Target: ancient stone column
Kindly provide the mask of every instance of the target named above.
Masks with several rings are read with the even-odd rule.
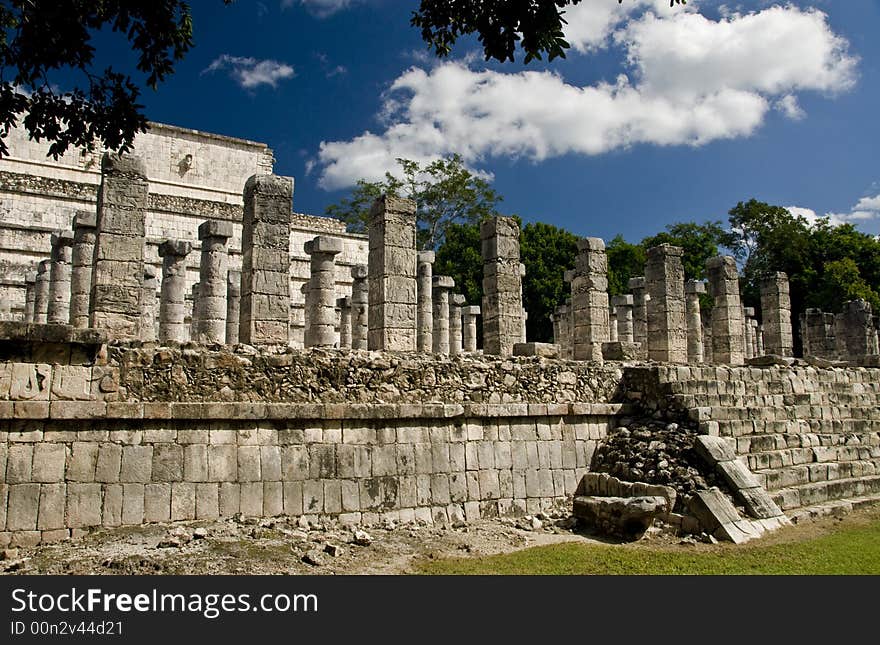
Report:
[[[871,304],[862,299],[844,302],[841,316],[842,355],[843,360],[856,360],[873,353],[875,331]]]
[[[102,180],[98,196],[95,243],[90,305],[90,326],[108,331],[112,338],[119,340],[134,340],[138,338],[140,326],[145,237],[145,216],[148,200],[148,186],[144,162],[138,157],[105,153],[102,159]]]
[[[240,295],[241,275],[240,271],[229,270],[227,275],[226,296],[226,344],[233,345],[238,344],[239,340]]]
[[[554,336],[554,342],[559,346],[560,358],[572,359],[572,344],[571,331],[573,326],[571,308],[570,304],[564,304],[557,307],[555,315],[558,326],[558,336]]]
[[[196,328],[198,324],[199,313],[199,306],[200,286],[198,281],[191,286],[190,324],[189,331],[189,339],[194,342],[196,341]]]
[[[788,275],[778,271],[766,277],[761,282],[761,303],[762,319],[764,330],[765,353],[789,357],[794,355],[793,346],[793,336],[791,318],[791,304]]]
[[[242,243],[242,268],[239,341],[244,344],[257,345],[287,344],[289,340],[290,296],[290,228],[292,213],[293,183],[291,179],[272,175],[254,175],[247,180],[244,190],[244,201]]]
[[[463,345],[462,314],[462,309],[466,302],[466,297],[462,294],[451,294],[449,301],[449,354],[454,356],[462,353]]]
[[[575,262],[574,274],[571,281],[573,314],[573,328],[572,332],[573,356],[574,360],[584,360],[603,361],[602,344],[610,340],[609,301],[607,291],[607,259],[604,242],[601,238],[584,238],[577,241],[578,253]]]
[[[72,253],[70,314],[69,323],[76,328],[87,328],[89,324],[89,312],[94,255],[94,248],[97,230],[96,225],[96,214],[84,211],[80,211],[75,214],[73,222],[73,233],[74,237]]]
[[[51,236],[51,258],[47,316],[47,323],[69,325],[70,309],[70,289],[73,233],[69,231],[58,231]]]
[[[435,260],[435,253],[431,251],[419,251],[417,255],[417,287],[418,291],[417,306],[417,352],[430,353],[433,349],[433,321],[432,292],[433,264]]]
[[[612,303],[609,307],[609,342],[618,342],[619,339],[618,334],[618,323],[617,314],[615,308]]]
[[[35,322],[35,297],[37,272],[31,271],[26,274],[26,290],[25,309],[24,322],[31,323]]]
[[[351,349],[351,330],[352,314],[351,297],[338,298],[336,302],[337,309],[339,310],[339,349]]]
[[[417,346],[416,332],[417,318],[417,262],[416,239],[416,205],[414,201],[383,195],[375,201],[372,207],[368,229],[369,243],[368,268],[369,282],[368,347],[372,350],[399,351],[415,351]]]
[[[648,327],[647,308],[647,303],[650,297],[646,290],[645,277],[640,276],[631,278],[628,283],[628,287],[632,291],[633,299],[633,316],[634,342],[641,344],[640,356],[647,357],[647,331]]]
[[[752,307],[743,307],[743,314],[744,338],[744,354],[746,359],[754,358],[754,346],[755,342],[753,334],[753,328],[752,323],[755,313],[755,309]]]
[[[432,281],[433,287],[432,291],[433,313],[433,333],[432,352],[439,354],[449,354],[450,350],[450,290],[455,287],[454,280],[448,276],[433,276]]]
[[[462,309],[463,323],[462,333],[463,337],[463,351],[469,353],[475,353],[477,350],[477,318],[481,312],[480,306],[469,306]]]
[[[226,335],[228,254],[227,243],[234,233],[231,223],[211,220],[207,220],[199,226],[198,233],[201,244],[201,255],[200,260],[198,312],[195,340],[200,343],[211,344],[224,344]]]
[[[368,268],[362,265],[352,266],[351,275],[353,279],[351,300],[352,308],[352,336],[351,347],[355,350],[367,350],[368,331],[369,290],[368,281]]]
[[[764,332],[763,325],[758,325],[756,334],[757,346],[757,356],[763,356],[766,354],[765,351]]]
[[[754,318],[752,318],[748,321],[751,328],[750,337],[751,337],[752,351],[752,357],[760,356],[759,351],[759,345],[761,344],[758,337],[759,335],[759,326],[758,321]]]
[[[522,308],[521,331],[521,335],[520,342],[525,343],[527,342],[527,326],[528,314],[525,308]],[[521,262],[519,266],[520,278],[520,301],[524,303],[523,292],[523,287],[524,279],[526,276],[526,265]]]
[[[703,327],[700,306],[700,295],[706,293],[706,286],[703,281],[693,280],[688,280],[685,285],[686,303],[687,347],[688,363],[704,363],[704,352]]]
[[[711,316],[712,336],[712,355],[714,364],[742,365],[745,361],[745,345],[743,323],[743,313],[740,296],[737,265],[732,256],[717,256],[707,260],[708,291],[714,302]]]
[[[514,218],[497,216],[481,223],[481,254],[483,261],[483,298],[482,303],[484,352],[490,355],[509,356],[513,354],[513,345],[521,341],[522,327],[522,303],[521,292],[519,226]]]
[[[646,288],[650,297],[647,304],[648,314],[648,358],[655,361],[678,363],[687,363],[687,337],[684,290],[684,271],[681,259],[683,252],[683,248],[667,244],[662,244],[648,249],[645,273]]]
[[[309,295],[307,304],[309,324],[305,338],[305,347],[334,347],[337,341],[336,337],[335,256],[342,251],[342,239],[325,236],[318,236],[305,243],[305,251],[311,258],[309,289]]]
[[[163,261],[163,266],[160,299],[159,324],[159,341],[163,343],[170,341],[183,342],[187,341],[187,331],[185,326],[186,304],[186,258],[192,249],[192,243],[178,240],[166,240],[159,245],[158,252]]]
[[[634,296],[628,294],[616,296],[612,299],[612,303],[615,307],[617,320],[618,341],[625,343],[634,343],[633,297]]]
[[[48,315],[50,284],[51,260],[42,260],[38,265],[35,288],[34,322],[38,324],[46,324],[48,321]]]
[[[149,264],[144,264],[144,272],[142,302],[142,313],[140,327],[140,334],[142,342],[155,342],[157,338],[156,328],[157,312],[157,291],[159,287],[159,283],[155,267]]]

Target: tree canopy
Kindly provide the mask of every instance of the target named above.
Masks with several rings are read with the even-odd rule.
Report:
[[[125,151],[129,149],[137,132],[147,130],[147,120],[139,103],[140,88],[131,75],[134,70],[117,71],[111,66],[102,71],[95,69],[95,50],[91,36],[102,28],[123,34],[137,56],[136,72],[143,76],[143,83],[153,89],[172,72],[174,66],[192,46],[192,20],[187,2],[177,0],[2,0],[0,7],[0,158],[9,152],[3,140],[20,121],[33,139],[50,141],[49,154],[56,159],[71,146],[93,149],[97,139],[108,149]],[[49,76],[60,69],[79,72],[80,82],[64,90],[56,89]]]
[[[345,221],[351,232],[366,232],[371,206],[376,197],[382,194],[413,199],[417,205],[418,240],[421,249],[434,249],[443,240],[451,224],[474,224],[497,213],[496,206],[501,198],[485,179],[470,172],[465,166],[460,156],[456,154],[422,165],[416,161],[398,158],[402,178],[386,171],[384,180],[373,182],[359,180],[349,197],[326,208],[326,215]]]

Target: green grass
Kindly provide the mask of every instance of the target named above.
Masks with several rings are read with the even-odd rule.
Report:
[[[428,561],[419,564],[418,573],[431,574],[485,575],[491,574],[552,575],[610,575],[633,574],[664,575],[687,574],[746,574],[750,575],[771,574],[880,574],[880,519],[875,516],[868,523],[855,526],[842,525],[831,533],[805,539],[770,545],[666,546],[652,546],[648,543],[614,545],[586,543],[569,543],[533,548],[496,556]]]

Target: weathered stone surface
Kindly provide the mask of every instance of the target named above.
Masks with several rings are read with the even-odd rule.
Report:
[[[648,328],[648,358],[657,361],[677,363],[687,363],[687,339],[684,288],[684,271],[681,259],[683,248],[661,243],[661,245],[648,249],[645,271],[646,288],[650,298],[647,304]]]
[[[639,539],[652,526],[655,519],[666,514],[667,500],[658,496],[642,496],[625,498],[615,497],[576,496],[573,503],[573,513],[577,518],[594,527],[602,533],[622,537],[626,539]]]
[[[510,356],[513,352],[513,345],[522,341],[522,287],[520,270],[519,227],[515,219],[506,217],[495,217],[481,223],[481,251],[483,262],[483,300],[482,304],[484,352],[491,355]]]

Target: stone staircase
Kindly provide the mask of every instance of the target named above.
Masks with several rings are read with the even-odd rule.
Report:
[[[659,367],[658,385],[665,394],[667,406],[685,411],[698,421],[703,432],[724,437],[782,510],[794,521],[848,511],[855,507],[880,501],[880,369],[818,369],[811,367],[730,368],[726,367],[689,368]]]

